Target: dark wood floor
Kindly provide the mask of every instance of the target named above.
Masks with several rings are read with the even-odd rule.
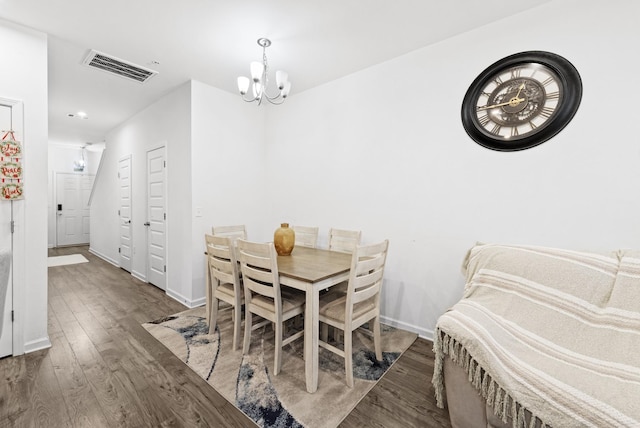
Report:
[[[89,253],[86,246],[48,250],[50,255],[81,253],[89,259],[88,263],[49,268],[49,290],[48,327],[52,348],[16,357],[0,359],[0,427],[250,427],[255,425],[144,330],[141,323],[184,310],[184,306],[168,297],[159,289],[135,279],[128,273],[111,265]],[[433,357],[430,341],[418,339],[385,376],[342,423],[340,427],[450,427],[447,412],[436,408],[430,381],[433,370]]]

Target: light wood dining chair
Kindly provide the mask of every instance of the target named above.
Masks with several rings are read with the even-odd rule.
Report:
[[[266,320],[271,321],[275,331],[275,344],[274,375],[278,375],[281,369],[282,361],[282,347],[304,335],[304,331],[297,332],[283,340],[283,323],[288,320],[304,312],[305,304],[305,294],[287,287],[280,287],[277,259],[277,254],[273,243],[259,243],[238,239],[237,246],[244,286],[245,306],[245,327],[243,349],[243,355],[248,353],[250,347],[251,333],[253,329],[252,320],[252,314],[258,315]]]
[[[229,226],[212,226],[212,233],[213,235],[229,237],[235,241],[237,239],[247,239],[247,233],[245,225],[233,225]]]
[[[242,304],[245,302],[243,296],[244,292],[239,275],[239,269],[234,250],[232,238],[205,234],[205,238],[207,255],[208,273],[207,299],[209,334],[214,333],[217,322],[220,300],[231,305],[233,324],[234,322],[232,349],[237,350],[240,342]]]
[[[361,231],[356,231],[332,228],[329,231],[329,250],[348,253],[352,253],[356,247],[360,244],[361,238]],[[336,292],[346,293],[347,287],[347,282],[345,281],[332,287],[332,290]]]
[[[347,292],[346,294],[338,293],[330,291],[320,296],[319,321],[344,332],[344,344],[342,349],[329,344],[324,333],[319,341],[320,346],[344,358],[345,362],[346,382],[349,387],[353,387],[353,361],[352,350],[353,331],[368,322],[373,331],[375,354],[378,361],[382,360],[380,329],[380,294],[383,281],[383,276],[388,248],[388,240],[375,244],[356,247],[353,253]]]
[[[317,248],[317,244],[319,228],[318,227],[296,226],[292,226],[295,233],[295,246],[301,246],[313,248]]]
[[[361,231],[355,231],[331,228],[329,231],[329,250],[351,253],[360,244],[361,236]]]

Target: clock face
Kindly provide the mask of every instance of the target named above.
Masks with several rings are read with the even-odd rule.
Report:
[[[546,52],[523,52],[500,60],[485,70],[471,85],[465,96],[462,107],[462,119],[465,130],[476,142],[488,148],[504,151],[524,150],[544,142],[560,132],[573,117],[581,101],[582,85],[578,71],[565,59],[557,55]]]

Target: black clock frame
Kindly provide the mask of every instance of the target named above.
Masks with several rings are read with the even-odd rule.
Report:
[[[466,93],[462,103],[461,114],[463,126],[468,135],[477,143],[489,149],[500,151],[517,151],[527,149],[539,145],[555,136],[572,120],[580,104],[582,96],[582,80],[576,68],[562,56],[553,53],[541,51],[527,51],[508,56],[494,63],[484,70],[472,83]],[[477,100],[488,83],[506,70],[517,65],[535,63],[544,65],[554,71],[559,77],[559,83],[563,92],[563,97],[554,114],[540,130],[520,139],[511,141],[490,137],[479,129],[480,125],[477,121]]]

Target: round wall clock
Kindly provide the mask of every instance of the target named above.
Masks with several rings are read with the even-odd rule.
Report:
[[[513,151],[527,149],[543,143],[557,134],[571,121],[579,106],[582,94],[582,84],[580,76],[575,67],[566,59],[553,53],[538,51],[530,51],[515,54],[502,59],[491,65],[476,78],[468,89],[463,101],[461,113],[463,126],[469,136],[479,144],[490,149],[502,151]]]

